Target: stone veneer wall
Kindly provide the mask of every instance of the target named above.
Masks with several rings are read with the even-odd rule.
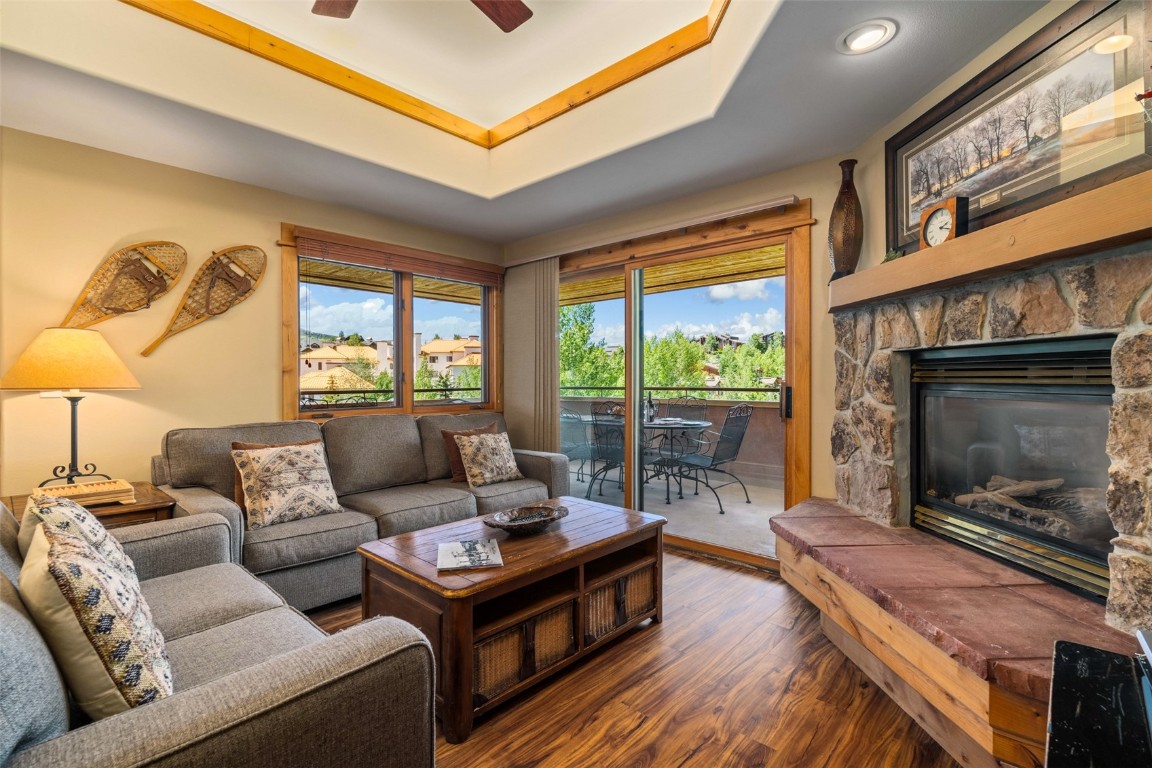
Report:
[[[1152,629],[1152,290],[1152,242],[1050,265],[935,293],[890,300],[834,313],[836,382],[832,445],[839,501],[876,521],[890,525],[907,524],[910,501],[901,498],[907,492],[907,408],[897,408],[897,390],[904,386],[906,358],[898,351],[1049,337],[1070,337],[1108,332],[1118,334],[1112,353],[1114,392],[1107,447],[1111,463],[1107,499],[1109,515],[1119,534],[1110,557],[1111,581],[1107,605],[1107,622],[1120,629]]]

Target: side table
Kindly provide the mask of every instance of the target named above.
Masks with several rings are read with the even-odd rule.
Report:
[[[107,528],[121,527],[171,518],[176,501],[149,482],[132,482],[136,500],[132,503],[113,503],[86,507]],[[18,521],[22,516],[30,493],[3,498],[3,502],[13,513]]]

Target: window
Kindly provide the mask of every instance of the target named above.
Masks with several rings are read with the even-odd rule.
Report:
[[[297,318],[285,332],[284,411],[286,418],[324,418],[351,413],[424,410],[500,409],[500,392],[496,326],[503,269],[499,266],[286,225],[284,235],[284,297],[297,296],[297,308],[285,307],[285,316]]]

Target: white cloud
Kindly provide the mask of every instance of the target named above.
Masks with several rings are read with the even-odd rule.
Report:
[[[709,333],[718,334],[727,334],[738,337],[741,341],[747,341],[753,333],[767,334],[784,329],[784,319],[780,311],[775,308],[770,308],[762,313],[753,313],[745,312],[726,319],[704,323],[674,323],[666,324],[648,335],[653,336],[665,336],[678,329],[690,338],[703,336]]]
[[[423,340],[425,344],[438,334],[442,338],[449,339],[457,335],[464,337],[481,334],[481,320],[477,317],[469,318],[447,315],[440,317],[423,319],[418,316],[414,318],[414,330],[423,334]]]
[[[624,345],[625,337],[625,328],[623,324],[609,325],[605,325],[597,323],[594,328],[591,341],[596,342],[603,339],[608,347],[616,347]]]
[[[355,333],[378,340],[393,340],[394,308],[390,300],[376,296],[357,302],[341,302],[326,306],[316,303],[309,290],[301,286],[300,299],[300,323],[303,330],[324,334]]]
[[[732,299],[743,301],[768,299],[769,295],[769,284],[778,281],[782,282],[783,278],[764,278],[753,280],[709,286],[705,290],[706,297],[710,302],[719,303]]]

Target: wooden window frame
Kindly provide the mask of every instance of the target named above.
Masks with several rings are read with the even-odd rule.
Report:
[[[282,417],[286,420],[317,420],[367,414],[393,414],[456,413],[503,410],[503,374],[502,321],[504,267],[498,265],[331,232],[282,223],[280,240],[282,269]],[[302,256],[309,258],[329,257],[338,261],[394,271],[397,275],[394,297],[398,323],[400,353],[394,356],[394,388],[398,395],[396,405],[300,412],[299,364],[300,346],[299,311],[299,261]],[[416,401],[413,396],[415,376],[415,356],[411,347],[414,333],[413,310],[413,275],[482,285],[485,397],[483,401],[447,405],[434,401]]]

